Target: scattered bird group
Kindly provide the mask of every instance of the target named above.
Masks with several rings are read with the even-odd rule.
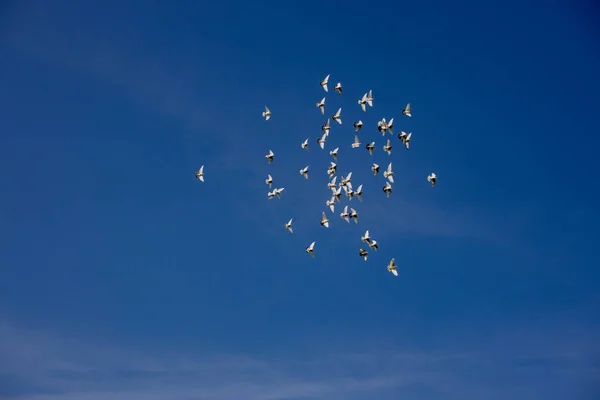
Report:
[[[337,183],[337,164],[340,147],[329,150],[329,155],[333,158],[327,170],[330,180],[326,185],[331,192],[331,197],[324,202],[333,214],[335,210],[335,202],[341,203],[342,188],[349,202],[356,196],[361,203],[363,199],[363,184],[358,185],[354,190],[352,183],[352,172],[340,176],[339,183]],[[322,134],[316,139],[320,148],[324,151],[331,129],[331,120],[342,126],[342,108],[340,107],[321,127]],[[391,161],[383,172],[384,182],[382,189],[388,199],[391,195],[394,178],[394,174]],[[384,138],[387,133],[393,136],[394,118],[387,119],[383,118],[377,122],[377,128]],[[339,216],[349,224],[352,219],[356,225],[359,220],[358,211],[346,204]],[[374,100],[373,91],[369,90],[357,101],[363,112],[367,112],[368,108],[372,108]],[[361,144],[358,133],[363,128],[364,124],[362,120],[357,120],[352,124],[355,132],[354,140],[351,144],[352,149],[360,148]],[[360,238],[370,250],[379,251],[378,242],[370,236],[369,229]],[[409,150],[412,133],[401,132],[397,135],[407,151]],[[280,200],[284,188],[274,188],[266,194],[269,200],[276,196]],[[327,95],[315,104],[323,116],[325,114]],[[392,258],[387,267],[387,271],[398,277],[395,258]],[[329,228],[330,222],[326,212],[322,212],[320,223],[322,227]],[[392,149],[392,143],[389,137],[383,146],[384,152],[391,157]],[[315,257],[315,240],[304,249],[311,257]],[[364,146],[371,156],[375,151],[375,141],[370,141]],[[368,249],[359,247],[358,255],[366,262],[368,258]],[[409,102],[401,112],[403,116],[412,117],[411,105]],[[319,84],[327,94],[330,74],[329,74]],[[267,122],[272,117],[271,110],[266,105],[262,115]],[[204,183],[204,164],[196,173],[196,178]],[[305,179],[309,179],[309,165],[308,165],[298,171]],[[275,154],[270,149],[265,156],[269,164],[273,163]],[[436,174],[432,172],[427,178],[433,188],[437,180]],[[285,229],[294,234],[292,226],[293,217],[283,225]],[[378,176],[380,168],[378,164],[374,163],[370,166],[374,176]],[[335,92],[340,96],[343,92],[342,85],[339,81],[334,87]],[[302,149],[309,151],[309,137],[300,144]],[[265,181],[271,190],[273,184],[273,178],[269,173]]]

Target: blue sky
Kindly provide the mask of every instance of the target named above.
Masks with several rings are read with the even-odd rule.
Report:
[[[169,3],[156,1],[48,2],[5,2],[0,10],[0,295],[0,398],[29,400],[314,399],[593,399],[600,391],[598,263],[599,193],[593,177],[597,166],[599,97],[598,8],[590,2],[545,1],[535,2],[260,2]],[[324,118],[313,105],[325,94],[317,83],[327,74],[344,84],[344,95],[328,94],[326,115],[342,107],[343,126],[334,125],[327,146],[340,146],[339,171],[364,184],[364,204],[354,201],[361,223],[348,225],[335,215],[328,231],[317,224],[328,197],[325,169],[331,158],[315,146]],[[381,151],[382,137],[373,127],[381,117],[395,117],[395,130],[413,131],[411,151],[405,151],[394,134],[391,158]],[[392,159],[397,182],[390,200],[381,192],[383,177],[369,174],[371,160],[385,166]],[[376,140],[377,151],[372,159],[364,149],[352,152],[353,120],[363,119],[362,141]],[[365,264],[357,254],[365,228],[381,243]],[[281,200],[267,200],[266,173],[285,189]],[[363,114],[355,101],[372,88],[375,106]],[[400,264],[398,279],[384,270],[391,256]],[[204,163],[207,183],[196,182],[193,172]],[[315,260],[304,253],[304,247],[317,240]],[[400,116],[405,103],[412,102],[413,119]],[[267,103],[274,115],[267,123],[259,115]],[[434,170],[440,179],[433,190],[425,179]],[[297,171],[310,164],[312,177],[306,182]],[[293,236],[282,228],[289,217],[295,217]],[[272,148],[276,161],[269,166],[263,156]],[[311,139],[311,152],[302,151],[300,142]]]

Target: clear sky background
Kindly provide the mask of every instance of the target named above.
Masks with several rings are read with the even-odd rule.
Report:
[[[463,399],[597,399],[600,392],[599,197],[596,182],[600,94],[599,8],[590,1],[418,1],[274,2],[44,1],[2,1],[0,13],[0,398],[30,400],[146,400]],[[318,82],[331,73],[326,117],[342,106],[343,125],[333,124],[327,148],[340,146],[339,173],[353,172],[353,185],[364,184],[364,203],[352,200],[361,220],[357,226],[340,220],[338,207],[328,230],[318,224],[328,196],[326,169],[331,157],[316,147],[324,118],[314,105],[325,94]],[[393,160],[396,180],[392,197],[384,198],[382,177],[369,173],[372,160],[383,167]],[[351,149],[353,120],[365,121],[361,141],[376,140],[376,154]],[[376,121],[395,117],[392,156],[385,155]],[[378,240],[381,249],[365,263],[357,255],[365,228]],[[284,190],[281,200],[267,200],[266,173]],[[372,88],[375,105],[364,114],[355,101]],[[395,135],[401,130],[413,132],[411,151],[404,150]],[[384,269],[392,256],[400,266],[398,279]],[[206,183],[197,182],[193,173],[204,163]],[[440,179],[433,190],[425,177],[435,171]],[[400,115],[405,103],[412,102],[413,118]],[[260,116],[266,103],[274,115],[267,123]],[[297,171],[306,165],[312,166],[308,182]],[[340,80],[345,87],[342,97],[330,90]],[[315,260],[303,251],[315,239]],[[263,156],[271,148],[276,160],[269,166]],[[294,216],[293,236],[282,226]],[[311,152],[300,149],[303,139],[310,138]]]

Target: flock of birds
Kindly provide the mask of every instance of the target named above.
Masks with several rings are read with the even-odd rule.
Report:
[[[341,202],[342,188],[349,201],[356,197],[362,202],[363,190],[363,184],[354,189],[352,185],[352,172],[340,177],[339,183],[337,183],[337,162],[339,147],[328,151],[333,160],[327,170],[330,180],[327,186],[331,191],[331,198],[324,203],[334,213],[336,201]],[[338,109],[321,127],[323,133],[317,140],[319,147],[324,150],[331,128],[331,120],[340,125],[342,124],[342,107]],[[394,174],[391,161],[382,174],[385,180],[382,190],[388,198],[391,196],[394,182]],[[265,181],[271,190],[267,192],[267,196],[269,200],[275,197],[280,199],[285,187],[273,188],[273,178],[269,173]],[[393,136],[394,117],[387,121],[383,117],[377,124],[378,130],[384,136],[388,133]],[[371,89],[357,101],[363,112],[367,112],[368,107],[373,107],[374,96]],[[358,212],[353,208],[345,205],[340,217],[349,223],[351,219],[358,224]],[[378,251],[379,247],[377,241],[371,237],[368,229],[361,238],[368,248]],[[363,122],[359,120],[354,122],[355,136],[351,148],[355,149],[360,148],[361,143],[357,133],[363,128]],[[397,136],[401,141],[407,151],[409,150],[412,133],[401,132]],[[398,277],[396,258],[392,258],[387,267],[387,271]],[[323,116],[325,114],[326,96],[315,104]],[[305,248],[305,252],[315,258],[315,240]],[[329,229],[329,220],[326,213],[322,212],[320,225]],[[388,138],[382,149],[391,156],[392,146],[391,140]],[[402,115],[412,118],[411,105],[409,102],[402,111]],[[270,109],[266,106],[261,115],[266,121],[270,120],[272,114]],[[330,74],[329,74],[319,84],[327,94]],[[204,182],[204,165],[194,174],[199,181]],[[360,248],[358,254],[365,262],[368,258],[368,249]],[[366,149],[372,156],[375,150],[375,141],[365,144]],[[427,178],[433,188],[436,184],[437,178],[436,173],[431,173]],[[265,157],[270,165],[274,161],[275,155],[273,151],[269,150]],[[309,165],[298,171],[305,179],[309,179]],[[336,93],[342,96],[343,89],[342,84],[338,82],[334,87]],[[380,171],[380,166],[373,162],[371,169],[375,177]],[[292,223],[293,218],[283,225],[288,232],[293,233]],[[309,150],[309,138],[301,143],[301,149]]]

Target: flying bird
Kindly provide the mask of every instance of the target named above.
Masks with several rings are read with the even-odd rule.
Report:
[[[402,141],[405,146],[406,150],[409,150],[410,138],[411,140],[412,133],[407,134],[403,131],[401,131],[401,132],[398,136],[398,138]]]
[[[355,135],[355,138],[354,143],[352,143],[351,147],[354,148],[359,148],[361,144],[357,135]]]
[[[376,240],[371,239],[368,243],[370,248],[372,248],[376,251],[378,251],[378,245]]]
[[[331,189],[333,197],[340,203],[341,201],[341,187],[337,188],[338,189],[333,188]]]
[[[316,242],[314,240],[310,245],[306,247],[306,253],[310,254],[313,258],[315,257],[314,252],[314,247]]]
[[[334,89],[340,96],[342,93],[342,84],[339,82],[335,85]]]
[[[354,220],[355,223],[358,223],[358,215],[355,209],[351,208],[350,209],[351,211],[349,215],[349,218]]]
[[[272,186],[273,180],[271,175],[269,173],[268,176],[266,180],[265,179],[265,183],[269,185],[269,188],[273,187]]]
[[[405,116],[411,117],[411,105],[409,102],[406,107],[402,110],[402,115],[407,115]]]
[[[337,122],[339,123],[337,124],[342,124],[341,115],[342,108],[340,107],[337,111],[332,117],[333,120]]]
[[[274,192],[268,192],[268,198],[269,200],[274,198],[275,194]]]
[[[428,181],[431,182],[432,187],[434,187],[436,183],[437,178],[436,174],[432,172],[427,178]]]
[[[384,151],[387,152],[388,155],[392,155],[391,154],[392,147],[390,139],[388,139],[386,144],[383,147]]]
[[[309,143],[308,145],[309,139],[306,139],[301,145],[302,149],[307,149],[305,150],[309,151]]]
[[[365,93],[362,97],[362,98],[358,100],[358,104],[360,105],[364,113],[365,112],[366,112],[367,97],[367,93]]]
[[[274,153],[271,151],[273,150],[269,150],[269,153],[264,157],[268,159],[269,164],[273,162],[274,157]]]
[[[392,192],[392,187],[389,182],[386,181],[385,185],[383,187],[383,192],[387,194],[385,195],[389,198]]]
[[[316,107],[320,108],[320,110],[324,116],[324,110],[326,98],[324,96],[320,102],[316,103]]]
[[[387,270],[393,274],[394,276],[398,276],[397,267],[396,263],[395,265],[395,260],[393,257],[387,267]]]
[[[331,181],[332,182],[329,182],[327,186],[331,189],[335,189],[336,187],[336,181],[337,177],[335,176],[334,175]]]
[[[330,75],[329,73],[320,83],[321,87],[327,92],[328,92],[328,83]]]
[[[277,196],[279,200],[280,198],[281,192],[285,189],[283,188],[277,188],[273,189],[273,194]]]
[[[345,177],[342,176],[341,182],[340,182],[339,186],[342,187],[346,186],[347,184],[351,182],[352,172],[349,172],[347,176]]]
[[[353,192],[352,186],[350,182],[349,182],[344,186],[343,187],[346,195],[349,199],[351,201],[354,195],[354,190]]]
[[[330,127],[330,119],[328,118],[325,123],[321,128],[324,133],[325,131],[325,135],[327,136],[329,135]]]
[[[265,105],[265,110],[266,111],[262,112],[262,115],[265,119],[267,121],[269,120],[271,116],[271,112],[269,108],[266,106]]]
[[[372,171],[374,172],[374,176],[376,176],[379,172],[379,165],[374,163],[373,164],[371,168],[371,172]]]
[[[349,218],[348,207],[346,204],[342,213],[340,213],[340,217],[345,220],[349,223],[350,222]]]
[[[368,243],[370,243],[371,239],[369,234],[369,230],[366,230],[365,235],[361,237],[361,241]]]
[[[326,131],[321,137],[317,139],[317,143],[318,143],[322,150],[324,150],[324,148],[328,134]]]
[[[360,248],[359,252],[359,256],[363,258],[365,262],[366,260],[367,262],[368,255],[368,251],[366,249]]]
[[[384,170],[384,178],[386,178],[392,183],[394,183],[392,167],[392,163],[390,161],[387,168],[385,172]]]
[[[204,175],[203,168],[204,170],[204,166],[203,164],[195,174],[195,177],[202,182],[204,182]]]
[[[354,191],[354,195],[362,202],[362,193],[363,195],[362,189],[363,185],[362,184]]]
[[[307,178],[308,180],[308,176],[309,166],[308,166],[304,167],[304,168],[300,170],[300,174],[304,176],[306,180]]]
[[[328,172],[330,178],[334,178],[333,182],[335,182],[335,178],[334,176],[336,172],[337,168],[337,167],[336,163],[332,162],[329,163],[331,164],[327,171],[327,174]],[[335,185],[334,186],[335,188]]]
[[[331,199],[326,201],[326,206],[328,206],[333,214],[335,207],[335,196],[332,196]]]
[[[325,227],[326,228],[330,227],[329,226],[329,221],[326,216],[325,212],[322,212],[322,218],[320,222],[320,225]]]
[[[369,151],[370,155],[373,155],[375,143],[374,141],[370,143],[369,143],[364,147]]]
[[[360,120],[355,122],[354,121],[353,125],[355,129],[355,132],[357,132],[362,128],[363,124],[364,123]]]
[[[337,160],[337,156],[339,148],[340,147],[333,149],[335,150],[330,150],[329,154],[333,156],[334,160],[338,161]]]
[[[292,219],[294,218],[292,218],[285,224],[284,225],[285,229],[286,229],[291,233],[293,233],[292,224]]]

